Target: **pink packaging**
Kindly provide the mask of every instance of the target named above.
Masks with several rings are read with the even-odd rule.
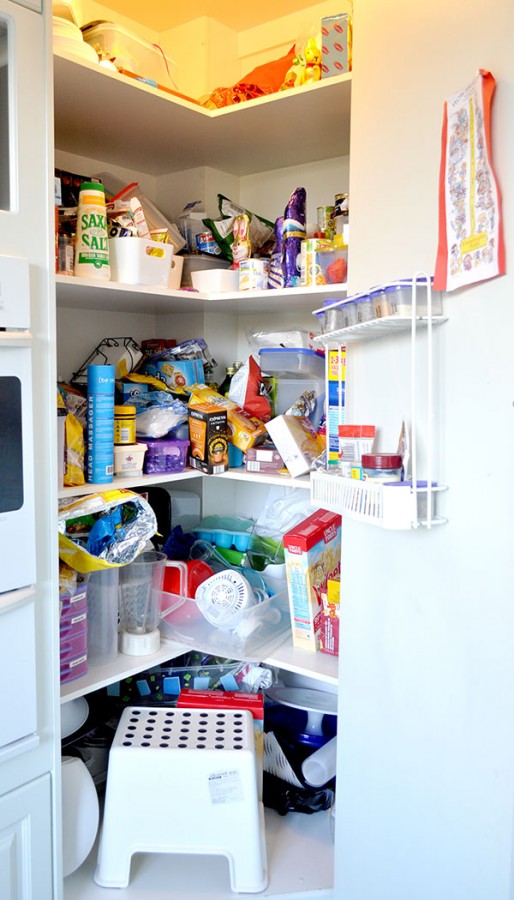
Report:
[[[352,67],[352,25],[350,16],[346,13],[322,18],[322,79],[351,71]]]
[[[341,566],[341,515],[320,509],[294,527],[283,536],[288,592],[291,618],[293,646],[309,650],[319,650],[324,609],[324,598],[327,594],[328,583],[339,579]]]

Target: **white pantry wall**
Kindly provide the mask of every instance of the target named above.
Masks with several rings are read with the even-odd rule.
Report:
[[[448,322],[435,332],[436,368],[435,412],[437,477],[449,487],[439,506],[449,523],[430,532],[388,533],[344,520],[342,580],[343,608],[340,668],[340,759],[337,807],[336,897],[351,900],[513,900],[514,716],[514,629],[512,527],[514,482],[503,474],[502,453],[511,457],[514,440],[513,386],[514,382],[512,241],[514,194],[510,175],[514,153],[514,6],[510,0],[493,0],[486,10],[478,1],[422,4],[406,0],[356,0],[354,12],[354,59],[350,169],[351,229],[349,260],[350,289],[357,290],[422,269],[433,272],[437,245],[437,205],[443,100],[470,82],[479,68],[490,69],[498,83],[493,105],[493,155],[503,197],[503,217],[507,251],[507,275],[443,296]],[[349,348],[349,397],[352,421],[374,421],[389,435],[394,434],[400,417],[409,411],[407,338]],[[427,438],[420,427],[419,440],[424,450]]]

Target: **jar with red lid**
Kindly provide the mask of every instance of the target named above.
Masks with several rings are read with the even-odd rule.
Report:
[[[374,454],[363,454],[361,460],[364,480],[379,482],[397,482],[402,480],[403,474],[402,456],[395,453],[376,453]]]

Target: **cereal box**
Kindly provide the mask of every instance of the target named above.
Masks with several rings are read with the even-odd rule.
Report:
[[[340,601],[340,581],[328,578],[327,583],[327,587],[326,592],[323,596],[323,609],[321,626],[320,645],[320,651],[330,655],[339,656],[339,650]]]
[[[324,599],[327,595],[327,584],[329,580],[338,581],[340,577],[341,559],[340,549],[341,531],[341,518],[339,514],[323,510],[318,510],[285,534],[283,538],[291,620],[293,645],[299,648],[316,651],[320,649]]]

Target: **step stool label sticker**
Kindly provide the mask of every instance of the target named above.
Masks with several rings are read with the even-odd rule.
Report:
[[[239,769],[232,769],[209,773],[208,779],[209,789],[212,804],[223,804],[243,801],[243,793]]]

